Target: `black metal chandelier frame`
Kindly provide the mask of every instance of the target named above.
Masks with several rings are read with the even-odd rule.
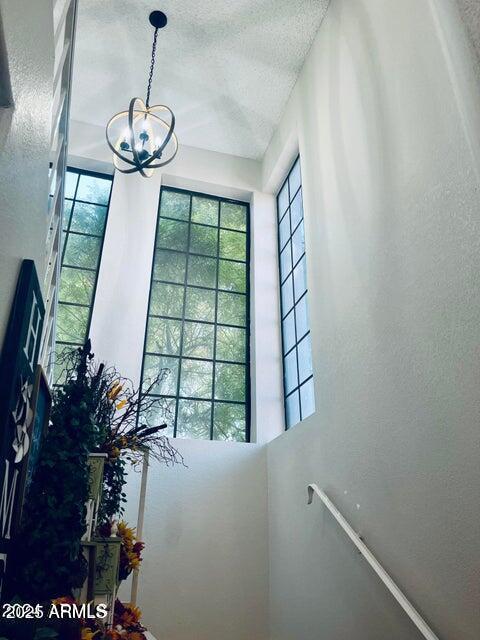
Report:
[[[149,17],[150,24],[155,28],[153,39],[151,60],[145,102],[140,98],[136,97],[131,99],[128,110],[117,113],[109,121],[106,128],[106,137],[108,145],[113,154],[114,167],[123,173],[130,174],[138,172],[144,177],[150,177],[155,169],[164,166],[172,161],[178,150],[178,141],[174,132],[175,124],[175,116],[171,109],[165,105],[158,105],[150,106],[150,98],[153,75],[155,65],[158,31],[167,25],[167,17],[162,11],[153,11]],[[112,125],[125,118],[127,122],[126,131],[113,143],[110,136]],[[164,136],[157,145],[153,147],[154,136],[153,125],[160,127],[164,132]],[[163,159],[163,153],[172,140],[173,149],[167,158]],[[141,131],[137,140],[135,131],[141,123]],[[166,114],[167,120],[160,116]],[[152,147],[149,152],[147,144]]]

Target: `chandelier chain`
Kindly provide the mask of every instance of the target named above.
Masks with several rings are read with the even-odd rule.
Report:
[[[149,16],[149,22],[154,28],[150,65],[148,72],[145,103],[140,97],[133,97],[130,101],[128,109],[112,116],[106,126],[106,133],[107,143],[113,155],[113,163],[116,169],[122,173],[127,174],[139,173],[142,177],[147,178],[153,175],[155,169],[165,166],[173,160],[178,150],[178,140],[175,134],[175,115],[167,105],[150,105],[150,100],[156,59],[158,31],[167,25],[167,17],[162,11],[152,11]]]
[[[152,48],[151,62],[148,80],[146,99],[146,106],[148,110],[150,100],[150,95],[154,69],[155,63],[157,43],[158,29],[156,27],[154,34]]]

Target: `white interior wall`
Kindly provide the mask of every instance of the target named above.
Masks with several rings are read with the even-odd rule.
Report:
[[[270,620],[272,640],[406,640],[420,636],[320,503],[306,507],[306,484],[314,481],[326,491],[443,639],[476,640],[480,633],[478,574],[480,511],[477,503],[480,480],[478,424],[480,406],[478,346],[480,337],[479,171],[480,111],[479,83],[455,3],[445,0],[333,0],[264,162],[264,184],[274,185],[293,134],[298,138],[303,174],[310,307],[317,411],[312,417],[268,445],[270,533]]]
[[[167,640],[264,640],[268,640],[268,538],[266,450],[262,445],[195,440],[175,441],[188,467],[167,468],[154,462],[149,467],[144,527],[145,553],[139,578],[138,603],[143,613],[142,621],[157,638]],[[139,490],[140,474],[131,474],[127,493],[129,518]],[[123,595],[127,600],[130,592],[124,591]]]
[[[188,467],[164,468],[153,462],[149,472],[144,524],[145,558],[140,575],[138,603],[144,614],[145,623],[159,639],[184,640],[194,637],[198,640],[263,640],[267,638],[268,562],[266,451],[260,444],[175,440]],[[140,376],[158,203],[161,183],[244,200],[251,203],[251,234],[255,241],[251,257],[252,316],[252,339],[259,324],[263,339],[251,341],[252,376],[261,392],[252,395],[253,411],[252,439],[262,442],[282,432],[280,335],[277,318],[278,298],[276,255],[275,205],[273,197],[259,191],[261,164],[254,161],[181,146],[174,162],[148,180],[136,175],[115,174],[90,335],[94,350],[99,358],[115,365],[122,373],[138,384]],[[102,129],[73,121],[70,130],[71,163],[84,168],[112,171]],[[129,475],[127,517],[130,523],[136,523],[140,474]],[[269,324],[274,328],[269,333],[265,328]]]
[[[13,101],[13,106],[8,108],[0,107],[0,210],[2,218],[0,232],[0,346],[2,343],[22,258],[34,259],[41,284],[45,267],[45,248],[47,228],[48,184],[48,158],[50,139],[53,73],[53,24],[51,0],[39,0],[33,4],[25,0],[0,0],[0,26],[3,30],[4,47],[1,52],[8,57],[1,62],[8,65]],[[6,74],[0,80],[6,81]]]

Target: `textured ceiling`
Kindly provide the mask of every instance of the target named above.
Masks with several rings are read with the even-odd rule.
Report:
[[[177,133],[182,144],[258,159],[262,157],[278,122],[310,46],[328,5],[327,0],[177,0],[79,0],[79,8],[71,115],[72,119],[103,126],[114,113],[126,109],[130,98],[136,96],[144,98],[153,31],[148,21],[149,12],[157,8],[168,14],[168,27],[159,32],[157,58],[151,102],[168,104],[174,111],[177,119]]]

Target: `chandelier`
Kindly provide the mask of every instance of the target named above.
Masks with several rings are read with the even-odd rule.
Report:
[[[175,117],[170,108],[164,105],[158,105],[150,106],[150,95],[155,62],[158,30],[166,26],[168,17],[161,11],[153,11],[149,17],[149,22],[155,29],[153,39],[151,59],[145,103],[141,98],[136,97],[131,99],[128,110],[116,114],[109,121],[106,128],[106,136],[108,145],[113,153],[113,162],[116,169],[123,173],[129,174],[138,172],[145,178],[150,177],[156,168],[164,166],[173,160],[178,150],[178,142],[174,132],[175,122]]]

